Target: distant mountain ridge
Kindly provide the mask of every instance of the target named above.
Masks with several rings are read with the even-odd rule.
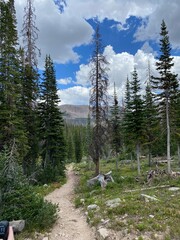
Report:
[[[66,105],[61,105],[60,108],[61,112],[63,112],[63,114],[65,121],[72,124],[81,125],[86,125],[89,111],[89,106],[87,105],[74,105],[64,104]]]
[[[87,124],[87,120],[89,112],[89,106],[87,105],[75,105],[65,104],[60,106],[60,109],[63,114],[64,120],[68,123],[78,125],[85,125]],[[123,107],[119,107],[121,114],[123,114]],[[110,115],[110,107],[109,109],[109,117]]]

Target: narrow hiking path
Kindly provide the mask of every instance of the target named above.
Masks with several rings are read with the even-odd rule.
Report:
[[[51,233],[49,237],[50,240],[95,240],[95,234],[93,231],[88,225],[86,221],[86,217],[83,215],[79,209],[76,209],[73,203],[74,193],[74,189],[77,183],[77,176],[74,174],[72,166],[68,166],[67,173],[67,183],[62,186],[61,188],[57,189],[48,195],[46,197],[47,200],[52,202],[58,204],[60,210],[58,214],[59,218],[54,226]]]

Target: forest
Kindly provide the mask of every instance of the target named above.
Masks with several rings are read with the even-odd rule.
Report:
[[[47,184],[51,184],[65,179],[66,164],[71,162],[78,163],[85,161],[93,168],[95,177],[101,172],[100,160],[113,161],[116,171],[120,169],[121,161],[128,160],[135,161],[137,168],[137,176],[142,175],[141,160],[145,156],[150,170],[158,159],[165,160],[167,173],[170,177],[174,170],[171,165],[174,160],[180,167],[180,95],[179,78],[177,74],[172,72],[173,60],[167,26],[163,19],[160,28],[159,54],[156,64],[157,75],[151,75],[151,63],[147,64],[148,78],[144,80],[146,86],[144,91],[136,68],[127,78],[125,96],[123,104],[119,104],[119,98],[114,84],[113,104],[110,104],[108,93],[109,80],[108,73],[109,69],[106,57],[103,53],[103,46],[100,25],[98,23],[93,38],[94,49],[90,60],[91,68],[89,75],[89,81],[91,85],[89,104],[89,113],[86,126],[69,124],[64,121],[59,100],[55,68],[52,57],[47,53],[42,74],[39,73],[38,64],[38,57],[41,51],[36,45],[39,30],[36,26],[36,17],[32,1],[28,0],[24,12],[23,24],[21,33],[24,45],[20,46],[18,36],[14,0],[2,1],[0,3],[0,177],[0,202],[1,206],[0,213],[1,219],[27,219],[27,228],[43,229],[53,225],[56,218],[56,206],[44,200],[42,196],[36,193],[36,188]]]

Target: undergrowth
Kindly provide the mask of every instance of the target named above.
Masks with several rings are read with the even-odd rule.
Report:
[[[87,218],[89,223],[95,226],[99,226],[103,220],[109,220],[105,227],[119,231],[126,229],[130,232],[135,231],[139,237],[147,232],[151,232],[153,237],[157,233],[162,233],[165,239],[177,239],[180,235],[179,221],[180,215],[180,204],[179,200],[180,194],[180,190],[176,191],[170,191],[169,187],[175,186],[180,188],[180,177],[171,177],[166,174],[159,176],[155,176],[149,186],[146,179],[149,168],[146,160],[141,161],[141,176],[137,176],[137,170],[134,162],[134,165],[121,164],[118,171],[115,168],[115,162],[113,161],[108,162],[102,161],[100,167],[102,174],[112,170],[112,175],[115,182],[113,183],[109,182],[104,190],[102,189],[98,183],[91,188],[87,186],[87,181],[94,176],[94,169],[89,170],[87,163],[81,163],[75,166],[79,172],[80,178],[80,183],[76,190],[76,196],[75,203],[76,207],[82,207],[88,212]],[[106,202],[107,200],[111,200],[119,197],[121,201],[119,207],[111,208],[107,207]],[[100,207],[97,210],[87,211],[87,206],[91,204],[96,204]],[[147,200],[140,195],[144,194],[155,197],[158,201]],[[167,165],[164,165],[159,168],[165,169]],[[155,170],[155,166],[150,168]],[[165,187],[160,187],[165,184]]]

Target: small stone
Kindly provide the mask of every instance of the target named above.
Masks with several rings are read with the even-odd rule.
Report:
[[[150,218],[154,218],[154,215],[149,215]]]
[[[119,198],[115,198],[117,199],[114,199],[106,201],[106,205],[111,208],[114,208],[119,206],[121,201],[121,199]]]
[[[101,228],[97,230],[97,234],[98,236],[97,235],[98,238],[96,239],[100,240],[104,240],[108,239],[109,235],[109,233],[107,229],[105,228]]]
[[[96,210],[98,207],[98,205],[94,204],[92,204],[88,206],[87,209],[88,210]]]
[[[106,205],[109,207],[110,207],[114,204],[120,204],[121,200],[120,198],[116,198],[111,200],[106,201]]]
[[[81,204],[84,204],[85,203],[85,199],[80,199]]]

